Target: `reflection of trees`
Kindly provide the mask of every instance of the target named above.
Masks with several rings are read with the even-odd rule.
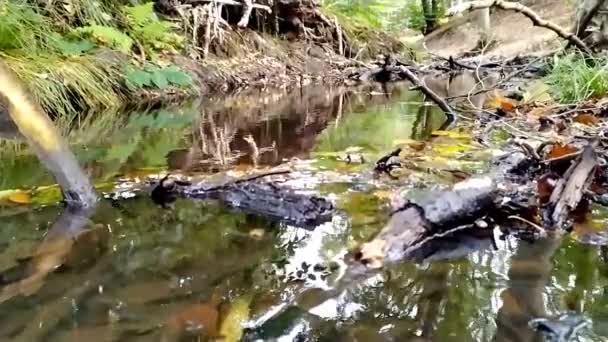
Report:
[[[512,258],[508,274],[509,286],[501,293],[502,305],[496,317],[497,330],[493,341],[515,341],[519,342],[536,341],[538,337],[534,331],[529,328],[528,322],[533,318],[546,316],[546,304],[543,296],[552,268],[552,258],[560,243],[560,239],[544,239],[531,244],[524,242],[518,243],[517,250]]]
[[[1,273],[3,283],[0,296],[0,302],[10,306],[10,302],[20,296],[35,296],[39,300],[47,299],[42,307],[35,306],[33,310],[25,315],[18,312],[11,312],[10,321],[5,325],[16,331],[22,329],[18,335],[11,340],[18,341],[37,341],[43,339],[63,319],[71,313],[75,305],[79,303],[85,295],[96,289],[98,284],[105,276],[108,264],[108,257],[103,255],[108,243],[107,232],[104,228],[88,229],[89,221],[92,211],[85,211],[71,208],[67,208],[52,225],[44,239],[37,245],[30,257],[24,262]],[[68,267],[79,268],[87,262],[88,266],[93,265],[80,278],[86,280],[71,288],[72,282],[59,282],[49,277],[58,269]],[[9,331],[2,331],[0,334],[5,335]]]

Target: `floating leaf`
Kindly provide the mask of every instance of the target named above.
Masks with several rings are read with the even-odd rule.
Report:
[[[257,240],[259,240],[263,238],[265,234],[265,230],[262,228],[256,228],[249,231],[249,235],[252,239]]]
[[[599,124],[599,120],[596,116],[592,114],[585,113],[583,114],[578,114],[578,115],[574,117],[574,121],[588,126],[596,126]]]
[[[579,150],[577,148],[571,145],[567,144],[563,145],[558,143],[559,144],[554,144],[547,154],[547,159],[552,159],[557,158],[574,153],[575,153]]]
[[[20,204],[30,204],[32,201],[31,195],[29,192],[23,191],[16,191],[9,195],[8,198],[9,201]]]
[[[249,319],[250,309],[250,304],[252,300],[252,296],[248,294],[237,298],[233,301],[226,316],[221,323],[220,334],[226,342],[237,342],[241,340],[243,333],[243,323]]]
[[[471,134],[455,131],[436,130],[431,133],[431,136],[443,136],[455,139],[471,139]]]

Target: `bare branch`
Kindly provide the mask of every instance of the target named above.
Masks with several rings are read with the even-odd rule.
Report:
[[[506,10],[516,11],[524,15],[530,19],[535,26],[543,27],[553,31],[559,36],[567,40],[574,45],[585,52],[589,52],[591,51],[581,39],[574,34],[565,30],[565,29],[552,22],[543,19],[535,12],[531,9],[519,3],[509,1],[497,0],[480,0],[478,1],[472,1],[452,8],[452,11],[457,12],[473,11],[474,10],[492,7],[494,6]]]
[[[458,116],[456,112],[449,106],[447,102],[428,87],[412,72],[408,68],[404,66],[399,66],[400,70],[410,82],[412,82],[420,91],[426,95],[432,100],[448,115],[452,117],[452,120],[455,120]]]

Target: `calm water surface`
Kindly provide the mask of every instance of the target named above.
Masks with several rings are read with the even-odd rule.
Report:
[[[331,221],[309,231],[225,209],[216,202],[178,200],[173,210],[161,210],[145,196],[114,202],[105,199],[90,217],[81,217],[51,204],[57,197],[57,190],[41,190],[29,198],[11,197],[0,205],[0,341],[197,341],[221,335],[228,341],[536,341],[541,339],[527,326],[530,318],[553,317],[570,310],[588,317],[594,324],[580,333],[579,341],[606,341],[608,336],[608,249],[600,244],[581,243],[571,237],[561,241],[520,242],[511,238],[494,240],[492,234],[463,243],[420,264],[406,262],[366,277],[344,282],[341,268],[326,270],[314,265],[338,261],[348,248],[376,234],[387,215],[389,194],[400,190],[415,196],[427,188],[453,181],[446,170],[459,169],[482,172],[485,150],[462,138],[429,137],[446,119],[433,108],[421,105],[417,94],[396,89],[388,99],[382,95],[315,88],[291,94],[260,93],[215,99],[174,108],[116,115],[99,115],[70,132],[74,149],[101,191],[166,170],[200,176],[238,172],[284,164],[295,170],[287,185],[331,198],[341,210]],[[22,145],[12,143],[4,147],[0,169],[0,191],[53,184],[51,178]],[[397,180],[372,175],[373,161],[404,142],[421,150],[412,152],[411,165]],[[589,225],[578,227],[582,232],[604,227],[602,210],[595,207]],[[364,164],[341,162],[347,155],[363,156]],[[244,139],[250,135],[258,152]]]

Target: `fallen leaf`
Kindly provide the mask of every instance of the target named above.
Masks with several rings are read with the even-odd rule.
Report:
[[[583,114],[579,114],[574,117],[574,121],[588,126],[597,126],[599,122],[599,120],[596,116],[592,114],[585,113]]]
[[[377,198],[384,199],[388,199],[392,198],[392,192],[388,190],[377,190],[379,191],[375,191],[374,194]]]
[[[252,239],[259,240],[263,238],[265,234],[265,230],[262,228],[257,228],[255,229],[251,229],[253,230],[249,231],[249,235]]]
[[[30,204],[32,201],[31,195],[29,192],[23,191],[18,191],[13,193],[8,196],[8,200],[15,203],[22,204]]]
[[[443,130],[436,130],[431,133],[431,136],[436,136],[434,137],[443,136],[455,139],[471,139],[471,135],[466,133],[450,130],[449,131]]]
[[[544,107],[536,107],[527,112],[527,116],[530,117],[536,118],[540,118],[545,116],[548,109]]]
[[[528,104],[534,102],[549,102],[553,100],[549,92],[550,88],[547,84],[539,80],[537,80],[531,84],[523,94],[523,103]]]
[[[563,145],[559,143],[558,144],[554,144],[547,154],[546,157],[548,159],[560,158],[560,157],[574,153],[578,151],[579,150],[575,147],[571,145],[567,144]]]
[[[515,100],[510,99],[498,94],[494,94],[489,96],[485,103],[485,107],[489,109],[499,109],[505,112],[511,112],[515,110],[516,104]]]
[[[249,319],[250,307],[252,296],[248,294],[239,297],[234,300],[231,305],[226,316],[221,323],[220,334],[225,342],[240,342],[243,334],[243,323]]]
[[[557,182],[560,178],[557,174],[553,173],[547,173],[540,176],[537,181],[537,196],[540,205],[544,204],[548,202]]]

